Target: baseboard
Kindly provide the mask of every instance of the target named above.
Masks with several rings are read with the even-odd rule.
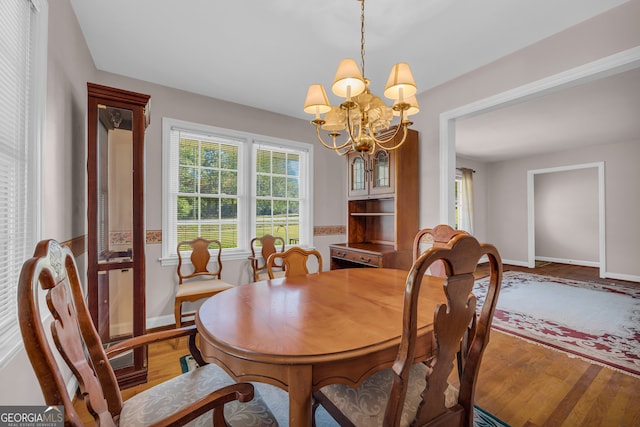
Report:
[[[529,265],[527,261],[522,261],[503,259],[502,261],[503,266],[504,265],[512,265],[522,267],[529,267]]]
[[[604,277],[606,278],[619,280],[635,282],[640,282],[640,276],[634,275],[623,274],[617,273],[605,272]]]
[[[577,265],[582,266],[600,268],[600,263],[596,261],[589,261],[579,260],[565,259],[549,257],[537,257],[536,255],[535,260],[540,261],[556,263],[572,265]]]
[[[77,393],[76,394],[79,384],[75,376],[72,376],[66,385],[68,395],[73,402],[76,397]]]
[[[147,318],[146,322],[146,326],[147,330],[155,329],[160,328],[165,328],[170,325],[171,327],[175,326],[175,319],[173,315],[165,315],[151,318]]]

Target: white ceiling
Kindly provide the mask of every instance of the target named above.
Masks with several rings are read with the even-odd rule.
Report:
[[[360,64],[360,3],[354,0],[235,0],[231,1],[209,0],[71,0],[97,69],[299,118],[311,119],[301,110],[309,83],[323,83],[328,89],[338,63],[343,57],[354,57]],[[392,63],[400,61],[410,62],[420,92],[427,90],[621,4],[628,0],[367,0],[365,8],[365,76],[371,80],[371,90],[380,95]],[[498,146],[533,140],[545,133],[556,137],[550,143],[553,148],[561,135],[564,142],[571,138],[559,126],[564,123],[583,130],[582,139],[598,136],[583,126],[601,120],[602,112],[593,112],[600,105],[607,111],[605,103],[584,100],[576,87],[571,96],[598,119],[581,119],[576,108],[561,105],[557,96],[549,95],[536,101],[461,121],[458,131],[457,146],[461,154],[476,158],[480,152],[492,151],[494,158],[500,157]],[[638,112],[638,92],[634,100],[614,101],[611,92],[616,84],[601,82],[597,90],[613,103],[627,103]],[[573,116],[554,121],[553,128],[543,119],[550,115],[544,99],[553,101],[556,110],[574,112]],[[511,124],[497,128],[484,119]],[[519,114],[508,119],[497,116],[508,112]],[[627,132],[638,133],[637,124]],[[537,121],[523,119],[525,114]],[[638,80],[637,72],[630,78]]]
[[[456,121],[456,153],[463,157],[488,162],[604,144],[636,141],[640,140],[640,67],[618,74],[562,90],[501,109]]]

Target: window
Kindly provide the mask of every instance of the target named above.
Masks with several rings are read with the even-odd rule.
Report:
[[[455,220],[456,229],[467,231],[471,234],[474,234],[473,221],[474,212],[473,203],[473,173],[476,173],[472,169],[466,168],[457,168],[455,184]]]
[[[267,234],[282,237],[287,243],[296,244],[300,242],[300,216],[301,194],[300,190],[301,178],[301,155],[299,151],[271,147],[267,145],[255,145],[256,160],[255,164],[256,184],[255,210],[256,214],[255,235],[260,236]]]
[[[270,234],[283,237],[290,244],[310,245],[312,237],[311,200],[309,188],[311,184],[312,146],[308,144],[283,140],[164,118],[163,123],[163,178],[164,182],[163,205],[163,264],[173,264],[178,242],[200,236],[222,241],[225,257],[245,257],[249,249],[249,242],[252,237]]]
[[[46,99],[47,0],[3,0],[0,4],[0,94],[0,185],[0,204],[2,211],[0,218],[0,325],[0,367],[4,367],[13,354],[20,348],[22,342],[17,317],[17,284],[23,262],[32,256],[35,245],[40,236],[40,150],[44,127],[44,108]]]

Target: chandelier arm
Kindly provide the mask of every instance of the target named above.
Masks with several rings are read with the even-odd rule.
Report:
[[[352,123],[350,119],[351,115],[349,110],[347,108],[346,113],[346,125],[347,133],[349,137],[347,143],[351,143],[353,146],[353,142],[357,140],[355,139],[353,133],[354,133],[354,129],[352,127]]]
[[[332,145],[328,144],[324,141],[320,132],[320,127],[321,126],[317,125],[317,137],[323,146],[334,151],[339,155],[342,156],[346,154],[351,151],[351,139],[348,139],[345,143],[341,145],[337,145],[336,140],[336,135],[332,135],[333,143]]]
[[[399,148],[405,141],[408,134],[408,127],[406,123],[401,123],[403,124],[398,125],[395,131],[392,136],[387,139],[383,140],[379,140],[373,136],[372,137],[378,146],[386,151],[391,151]],[[391,142],[395,139],[399,132],[401,127],[403,130],[402,139],[394,146],[388,147],[384,145]]]

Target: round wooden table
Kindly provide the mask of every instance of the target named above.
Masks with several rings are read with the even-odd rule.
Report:
[[[203,303],[196,316],[196,323],[201,336],[202,353],[205,360],[221,365],[238,381],[260,381],[278,386],[290,392],[289,422],[291,426],[311,426],[312,392],[329,383],[344,383],[356,386],[374,372],[391,366],[394,362],[400,341],[404,291],[407,272],[402,270],[370,268],[334,270],[322,273],[263,281],[239,286],[215,295]],[[419,336],[432,331],[433,315],[436,305],[443,300],[442,279],[428,276],[423,281],[420,304],[421,312]],[[421,340],[416,352],[416,361],[422,361],[431,355],[431,340]]]

